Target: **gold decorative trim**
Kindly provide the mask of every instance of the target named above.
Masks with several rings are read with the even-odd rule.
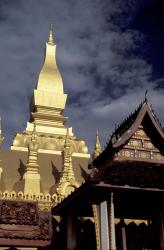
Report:
[[[50,150],[42,149],[38,149],[38,153],[45,153],[49,154],[62,155],[62,151]],[[89,159],[90,158],[90,154],[80,153],[73,152],[72,155],[74,157],[78,157],[85,158]],[[11,146],[11,150],[18,151],[28,152],[28,148],[24,147],[15,146]]]
[[[128,225],[133,222],[134,223],[137,225],[139,225],[143,223],[146,225],[150,224],[148,222],[148,220],[132,219],[124,219],[125,224]]]
[[[52,195],[52,196],[48,193],[42,194],[44,193],[40,193],[36,195],[35,194],[27,193],[26,194],[21,191],[17,193],[14,191],[10,191],[6,190],[3,192],[0,191],[0,200],[14,200],[19,201],[23,200],[28,201],[37,201],[40,210],[46,210],[50,211],[52,206],[52,204],[56,204],[57,202],[57,198],[56,194]]]
[[[97,250],[101,250],[101,242],[100,227],[100,217],[99,206],[94,204],[92,206],[94,219],[95,227],[96,238],[96,242]]]
[[[114,206],[113,193],[111,193],[110,196],[110,198],[108,202],[108,218],[109,222],[108,220],[109,230],[109,238],[110,250],[116,250],[116,243],[115,228],[115,223],[114,210]]]
[[[77,157],[88,158],[89,159],[90,158],[90,154],[79,153],[73,152],[72,155],[73,157]]]

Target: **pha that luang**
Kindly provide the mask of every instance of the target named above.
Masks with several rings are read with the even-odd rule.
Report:
[[[4,227],[0,229],[0,242],[7,246],[23,246],[38,247],[50,244],[50,240],[52,235],[52,220],[50,215],[51,207],[66,197],[84,182],[89,172],[87,167],[90,157],[87,146],[84,140],[76,137],[73,132],[71,127],[66,126],[67,117],[63,115],[68,95],[64,93],[63,81],[56,61],[56,46],[54,42],[53,33],[51,28],[49,35],[48,41],[46,45],[44,62],[30,103],[30,118],[24,131],[16,133],[10,150],[1,150],[0,161],[0,194],[1,204],[3,208],[0,216],[4,216]],[[23,217],[23,213],[29,213],[29,217],[31,210],[31,222],[27,222]],[[36,234],[40,235],[42,228],[48,227],[47,231],[41,236],[36,237]],[[11,210],[13,216],[7,220],[7,216],[6,212]],[[24,209],[17,219],[18,213],[23,205]],[[33,234],[31,230],[35,226],[39,227]],[[2,145],[3,138],[2,131],[0,131],[1,141]],[[14,223],[16,227],[9,227],[8,224]],[[33,214],[35,214],[36,220],[33,222]],[[24,228],[28,225],[26,231]],[[27,244],[28,239],[30,240]]]

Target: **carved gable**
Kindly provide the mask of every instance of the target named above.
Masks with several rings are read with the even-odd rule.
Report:
[[[151,139],[146,133],[143,126],[141,124],[136,131],[123,147],[116,155],[116,159],[123,160],[135,160],[150,161],[164,163],[164,157],[159,150],[153,143]]]

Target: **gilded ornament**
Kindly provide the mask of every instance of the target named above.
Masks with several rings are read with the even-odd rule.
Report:
[[[131,155],[130,151],[125,151],[124,153],[125,157],[130,157]]]
[[[162,155],[157,153],[157,154],[154,155],[154,158],[157,160],[163,160],[163,156]]]
[[[145,142],[145,148],[151,149],[154,148],[151,142]]]
[[[148,157],[147,153],[143,152],[140,152],[139,155],[139,157],[144,159],[147,158],[148,158]]]
[[[69,135],[69,131],[67,128],[67,133],[66,133],[64,149],[62,153],[63,159],[63,169],[62,174],[56,189],[57,194],[59,202],[69,195],[72,192],[78,187],[79,187],[79,183],[76,181],[73,169],[72,162],[71,142],[71,139]]]
[[[142,130],[140,129],[138,130],[137,130],[135,134],[141,137],[145,137],[146,135],[143,129]]]

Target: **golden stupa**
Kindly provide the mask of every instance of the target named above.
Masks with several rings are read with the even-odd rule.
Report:
[[[79,139],[72,133],[72,127],[68,128],[65,124],[67,118],[63,114],[67,98],[67,94],[64,94],[63,81],[56,62],[56,46],[54,42],[52,29],[50,29],[48,41],[46,44],[45,57],[43,65],[31,100],[30,111],[30,118],[24,131],[16,133],[11,149],[7,150],[1,150],[0,171],[1,184],[0,189],[3,197],[4,191],[6,196],[7,197],[13,199],[21,198],[31,200],[36,199],[40,201],[40,208],[49,209],[51,207],[51,203],[56,203],[69,194],[68,190],[72,191],[82,183],[87,176],[88,171],[87,168],[90,155],[84,139]],[[63,193],[62,186],[66,178],[65,193]]]
[[[64,92],[63,85],[63,81],[56,62],[56,46],[53,39],[53,34],[51,28],[48,41],[46,44],[45,57],[42,69],[41,70],[36,88],[34,91],[33,96],[31,101],[30,120],[27,124],[25,131],[17,133],[11,147],[12,150],[18,150],[27,151],[27,147],[29,142],[31,133],[33,130],[34,122],[36,126],[36,131],[38,136],[39,146],[39,152],[48,153],[53,153],[60,154],[64,147],[65,137],[67,132],[67,128],[65,125],[67,118],[63,114],[65,107],[67,96]],[[88,158],[88,150],[84,140],[76,138],[73,133],[71,128],[69,128],[69,134],[71,137],[71,146],[73,155]]]

